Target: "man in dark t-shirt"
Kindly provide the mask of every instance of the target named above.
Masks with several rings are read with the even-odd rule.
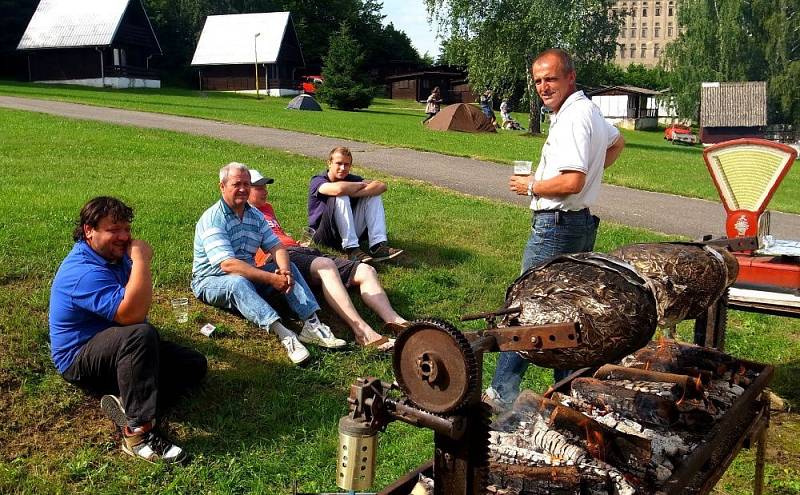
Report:
[[[363,262],[376,262],[391,259],[401,254],[402,250],[389,247],[387,241],[387,233],[383,203],[381,196],[387,189],[386,184],[380,181],[371,181],[350,173],[352,162],[352,154],[347,147],[337,147],[332,150],[329,156],[327,171],[313,177],[310,182],[308,202],[308,217],[309,225],[315,232],[313,238],[314,242],[344,251],[348,258]],[[368,252],[361,251],[359,243],[364,237],[368,242]]]

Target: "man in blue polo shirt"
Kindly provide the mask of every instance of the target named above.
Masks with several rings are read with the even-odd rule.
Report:
[[[150,461],[179,462],[187,457],[183,450],[165,439],[155,430],[157,405],[199,382],[207,372],[207,363],[203,354],[160,339],[158,331],[145,320],[152,302],[152,279],[150,267],[153,251],[145,241],[132,238],[130,228],[133,215],[132,209],[114,197],[96,197],[82,208],[73,236],[76,243],[61,265],[52,283],[49,313],[52,358],[58,370],[67,381],[95,394],[106,394],[101,399],[101,408],[123,431],[122,450],[130,455]]]
[[[194,242],[194,258],[192,274],[192,290],[198,299],[213,306],[237,310],[248,320],[262,328],[277,335],[293,363],[298,364],[309,358],[309,353],[300,341],[330,348],[339,348],[346,345],[346,341],[334,337],[329,327],[319,320],[316,313],[319,309],[316,299],[297,269],[290,261],[288,254],[260,212],[247,203],[251,187],[249,169],[244,164],[232,162],[222,168],[219,175],[222,198],[203,213],[196,226]],[[305,322],[299,336],[282,324],[279,315],[265,299],[274,293],[283,294],[290,308]],[[255,267],[255,254],[259,248],[270,253],[274,261],[259,268]]]

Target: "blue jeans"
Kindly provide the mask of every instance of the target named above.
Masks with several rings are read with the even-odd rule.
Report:
[[[563,212],[549,211],[534,213],[531,234],[524,251],[522,265],[522,274],[530,268],[558,255],[590,251],[594,248],[599,218],[590,214],[588,208],[579,211]],[[530,363],[515,352],[504,352],[499,356],[491,386],[497,393],[502,402],[513,402],[519,394],[520,383]],[[554,369],[554,378],[556,382],[570,374],[571,370]]]
[[[267,330],[273,322],[279,319],[279,315],[265,299],[276,292],[274,288],[269,285],[254,283],[239,275],[223,275],[206,277],[192,283],[192,289],[196,297],[207,304],[226,309],[236,309],[249,321]],[[299,318],[304,320],[310,317],[319,310],[319,306],[313,294],[295,265],[291,262],[291,270],[294,283],[291,291],[285,296],[291,310],[295,312]],[[274,263],[268,263],[261,268],[265,271],[273,273],[278,266]]]

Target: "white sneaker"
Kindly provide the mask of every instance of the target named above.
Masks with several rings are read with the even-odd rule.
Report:
[[[310,354],[303,344],[299,342],[296,335],[292,334],[281,339],[281,344],[286,348],[289,359],[295,364],[301,363],[310,357]]]
[[[318,320],[314,324],[309,321],[305,322],[299,336],[301,342],[318,345],[322,347],[336,349],[346,346],[346,341],[335,337],[329,327]]]

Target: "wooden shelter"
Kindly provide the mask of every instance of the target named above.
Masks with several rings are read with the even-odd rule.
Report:
[[[748,82],[705,82],[701,86],[700,127],[700,138],[703,143],[712,144],[739,138],[761,138],[767,122],[767,91],[766,82],[760,81],[750,81]]]
[[[423,101],[427,99],[434,87],[438,86],[443,97],[445,103],[453,102],[448,97],[453,81],[465,78],[463,74],[456,72],[434,71],[421,71],[409,73],[401,74],[390,76],[385,79],[388,86],[388,97],[392,99],[409,99],[419,101]]]
[[[147,87],[160,88],[160,76],[148,67],[151,57],[163,53],[141,0],[41,0],[17,47],[27,55],[28,80],[37,82],[75,84],[100,87]]]
[[[258,90],[272,96],[295,95],[299,93],[298,69],[305,66],[304,58],[290,12],[273,12],[269,13],[239,14],[208,16],[196,48],[191,65],[199,69],[200,90],[245,91]],[[258,74],[258,86],[256,86],[256,70]]]
[[[659,107],[656,98],[658,91],[632,86],[624,85],[620,86],[613,86],[586,93],[600,109],[605,118],[621,128],[632,129],[653,129],[658,127]]]

